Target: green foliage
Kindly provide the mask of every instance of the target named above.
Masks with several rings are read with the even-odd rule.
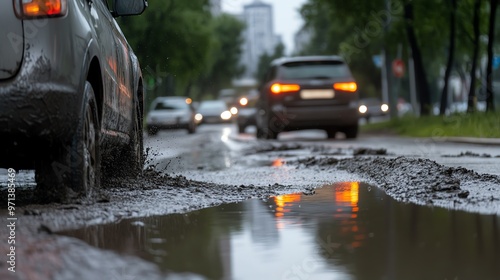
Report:
[[[241,47],[243,43],[242,33],[245,27],[243,23],[233,16],[227,14],[223,14],[213,19],[212,25],[214,44],[211,51],[209,65],[201,75],[198,81],[200,89],[200,95],[207,94],[215,96],[220,89],[226,88],[231,86],[232,79],[239,76],[243,73],[244,69],[239,63],[240,57],[242,53]]]
[[[245,26],[235,18],[228,15],[223,15],[219,17],[211,17],[209,0],[191,0],[187,1],[165,0],[149,0],[149,6],[141,16],[120,18],[119,23],[130,44],[139,58],[148,87],[148,102],[155,96],[166,95],[201,95],[227,85],[231,79],[241,73],[242,69],[238,65],[242,41],[241,34]]]
[[[271,56],[266,53],[262,54],[259,58],[259,60],[257,68],[256,77],[259,82],[259,84],[263,82],[268,69],[271,62],[275,59],[285,56],[285,46],[281,43],[275,47],[274,52]]]
[[[403,136],[420,137],[433,137],[437,138],[444,137],[471,137],[494,138],[500,138],[500,113],[478,113],[469,114],[454,114],[447,116],[427,116],[418,118],[411,116],[406,116],[402,118],[380,123],[367,124],[361,127],[361,132],[376,133],[396,133]]]
[[[359,0],[348,1],[342,0],[309,0],[301,7],[301,14],[307,27],[314,32],[308,47],[301,54],[313,55],[318,54],[341,54],[349,64],[358,83],[362,96],[380,96],[381,89],[380,72],[372,63],[372,56],[380,54],[385,43],[389,58],[393,59],[397,56],[399,45],[402,50],[402,58],[407,61],[409,54],[409,49],[403,14],[403,6],[408,0],[390,0],[390,8],[386,9],[386,0],[363,1]],[[418,0],[413,2],[415,19],[411,23],[415,29],[418,43],[421,49],[427,77],[430,83],[432,101],[438,101],[444,69],[448,52],[449,20],[450,0]],[[454,75],[463,77],[470,69],[473,45],[472,13],[474,0],[458,0],[457,18],[456,59]],[[487,28],[489,8],[487,1],[482,1],[480,30],[483,35],[487,34]],[[406,97],[409,82],[407,74],[402,80],[401,91],[396,95]],[[485,51],[486,40],[481,40],[480,57]],[[386,25],[386,20],[390,20],[390,24]]]

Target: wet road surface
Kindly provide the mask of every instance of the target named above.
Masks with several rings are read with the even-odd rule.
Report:
[[[135,255],[154,263],[165,273],[191,273],[186,279],[401,279],[498,279],[500,269],[500,216],[483,215],[425,207],[396,202],[379,189],[357,182],[345,182],[319,188],[313,195],[291,194],[218,206],[188,213],[123,220],[118,223],[94,226],[59,233],[82,239],[94,246],[127,255]]]
[[[486,279],[499,271],[492,269],[491,260],[498,264],[498,218],[500,214],[500,177],[491,174],[498,174],[500,167],[499,146],[491,146],[449,143],[438,138],[420,139],[373,135],[363,135],[355,140],[328,140],[323,131],[306,131],[282,133],[278,141],[257,141],[249,128],[245,134],[237,134],[235,125],[201,125],[194,136],[182,131],[166,131],[145,139],[148,154],[147,169],[143,176],[136,179],[111,179],[90,199],[73,200],[67,203],[38,205],[33,195],[34,177],[32,171],[22,171],[16,175],[16,216],[19,222],[16,226],[19,273],[12,276],[0,261],[0,279],[52,279],[165,279],[164,272],[168,272],[168,279],[194,279],[195,275],[210,278],[214,275],[232,275],[240,280],[262,269],[268,273],[257,277],[268,280],[267,274],[285,279],[317,279],[326,274],[331,279],[375,279],[362,273],[367,271],[379,279],[412,279],[412,272],[424,279]],[[324,191],[315,188],[334,184],[348,184],[350,189],[346,194],[337,196],[337,191],[325,191],[328,199],[323,202]],[[358,185],[358,207],[352,207],[348,193],[356,193],[351,182],[367,182],[373,186],[368,194],[364,183]],[[116,236],[116,246],[109,251],[99,249],[112,238],[106,233],[108,227],[121,229]],[[98,247],[90,246],[78,239],[52,234],[73,229]],[[6,205],[6,170],[0,170],[0,193]],[[302,192],[309,196],[294,195],[273,199],[268,197]],[[197,267],[198,258],[210,264],[208,268]],[[399,201],[388,204],[384,192]],[[0,228],[0,236],[8,236],[7,227]],[[8,250],[8,243],[0,243],[0,251]],[[0,209],[0,217],[7,218],[7,209]],[[133,224],[121,222],[133,218]],[[186,238],[195,245],[183,243]],[[180,275],[176,271],[192,271]],[[454,273],[465,277],[453,278]],[[325,241],[329,247],[321,249]],[[312,213],[300,212],[305,208]]]
[[[226,169],[234,165],[235,160],[230,158],[231,153],[237,154],[243,151],[248,144],[256,146],[265,146],[271,143],[278,145],[295,145],[303,148],[315,147],[327,150],[350,150],[358,148],[383,149],[387,150],[387,156],[394,157],[401,156],[415,158],[423,158],[430,159],[444,165],[452,167],[465,167],[479,173],[500,175],[500,147],[492,145],[469,144],[449,142],[444,137],[422,138],[408,138],[383,135],[363,134],[355,140],[346,140],[341,138],[333,140],[326,138],[326,133],[321,130],[306,130],[280,133],[278,141],[266,141],[256,140],[254,134],[254,127],[247,128],[246,133],[238,134],[236,125],[203,125],[199,127],[196,135],[189,135],[183,131],[166,131],[155,137],[147,137],[144,144],[158,154],[153,161],[156,162],[168,159],[170,163],[165,170],[171,172],[183,171],[183,174],[191,170],[220,169]],[[215,165],[210,165],[213,160],[219,160]],[[167,166],[164,161],[162,167]],[[211,152],[215,148],[216,153]],[[344,156],[350,156],[347,152]],[[212,154],[202,154],[207,152]],[[238,160],[242,160],[241,156]]]

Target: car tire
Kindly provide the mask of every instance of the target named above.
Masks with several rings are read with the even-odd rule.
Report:
[[[240,134],[245,133],[246,126],[244,125],[238,125],[238,131]]]
[[[265,127],[259,127],[257,129],[257,138],[259,139],[263,139],[276,140],[278,137],[279,131],[274,131],[269,128],[272,127],[271,122],[272,120],[268,114],[269,110],[266,110],[266,114],[263,117],[263,123]]]
[[[69,144],[56,148],[50,156],[48,160],[42,160],[36,163],[36,173],[35,177],[37,184],[37,195],[43,196],[42,200],[60,201],[67,200],[69,193],[67,187],[74,192],[71,194],[82,195],[90,197],[92,193],[100,184],[100,172],[101,156],[99,147],[100,131],[96,101],[93,89],[90,83],[86,82],[84,87],[82,109],[75,134]]]
[[[259,139],[276,140],[278,136],[278,134],[271,131],[266,127],[267,128],[257,128],[256,135],[257,138]]]
[[[336,138],[337,128],[327,128],[326,130],[328,140],[329,139],[334,139]]]
[[[344,129],[344,131],[343,131],[346,137],[346,139],[355,139],[357,137],[359,129],[359,125],[357,124],[355,125],[349,126]]]
[[[141,175],[143,170],[144,164],[143,136],[142,131],[140,124],[142,118],[140,117],[141,111],[139,107],[140,106],[137,101],[135,107],[133,114],[133,124],[129,142],[126,146],[122,153],[120,164],[121,165],[120,172],[122,172],[124,176],[132,177],[134,178]]]
[[[188,134],[194,134],[196,131],[196,124],[194,123],[189,123],[188,126]]]

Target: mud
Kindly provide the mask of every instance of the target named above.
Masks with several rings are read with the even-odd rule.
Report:
[[[486,158],[490,158],[493,156],[490,154],[484,153],[482,154],[476,153],[469,151],[465,151],[467,152],[461,152],[460,154],[456,155],[442,155],[442,157],[448,157],[452,158],[457,157],[455,158],[462,157],[469,157]],[[499,155],[495,157],[500,157],[500,155]]]
[[[166,174],[160,163],[149,160],[143,175],[135,179],[106,178],[100,190],[95,192],[90,198],[79,198],[63,203],[53,203],[41,204],[30,184],[16,191],[16,212],[19,223],[16,231],[19,241],[18,253],[27,257],[18,261],[24,264],[21,273],[15,278],[7,278],[5,263],[0,262],[0,279],[32,279],[30,273],[39,273],[39,279],[122,279],[120,272],[129,275],[139,275],[141,279],[158,279],[164,276],[144,261],[97,250],[75,240],[57,237],[54,232],[79,228],[83,226],[116,222],[128,218],[175,213],[184,213],[203,208],[255,198],[265,198],[275,195],[300,192],[313,195],[315,188],[327,183],[351,181],[362,181],[381,188],[389,195],[399,201],[487,214],[500,215],[500,176],[481,174],[462,167],[448,167],[427,159],[408,157],[397,157],[388,150],[359,147],[332,148],[291,143],[251,142],[230,153],[235,166],[222,170],[192,168],[185,176]],[[0,202],[4,205],[7,194],[4,188],[0,193]],[[273,166],[248,163],[259,160],[265,162],[274,162]],[[0,235],[7,236],[7,229],[1,226]],[[0,250],[7,250],[7,242],[0,244]],[[148,151],[149,158],[156,156],[157,152]],[[6,217],[6,209],[0,209],[1,216]],[[117,268],[106,271],[105,267]],[[126,268],[134,271],[120,271]],[[175,275],[176,279],[184,277]]]
[[[323,171],[331,169],[345,170],[351,173],[358,174],[366,181],[381,188],[389,195],[398,201],[409,202],[423,205],[438,206],[453,209],[464,210],[488,214],[500,214],[500,176],[479,173],[462,167],[447,167],[428,159],[399,157],[395,158],[377,157],[364,157],[342,158],[338,159],[334,157],[314,156],[301,159],[295,161],[299,168],[309,169],[314,168],[319,171]]]

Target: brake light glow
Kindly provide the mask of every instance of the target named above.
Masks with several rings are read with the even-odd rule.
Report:
[[[348,82],[344,83],[335,83],[333,86],[335,90],[337,90],[349,92],[356,92],[357,88],[357,84],[354,82]]]
[[[289,92],[296,92],[300,90],[300,86],[296,84],[284,84],[274,83],[270,88],[271,92],[274,94],[279,94]]]
[[[20,0],[21,4],[21,13],[23,17],[28,17],[32,18],[41,17],[49,17],[64,16],[67,11],[67,0]]]

